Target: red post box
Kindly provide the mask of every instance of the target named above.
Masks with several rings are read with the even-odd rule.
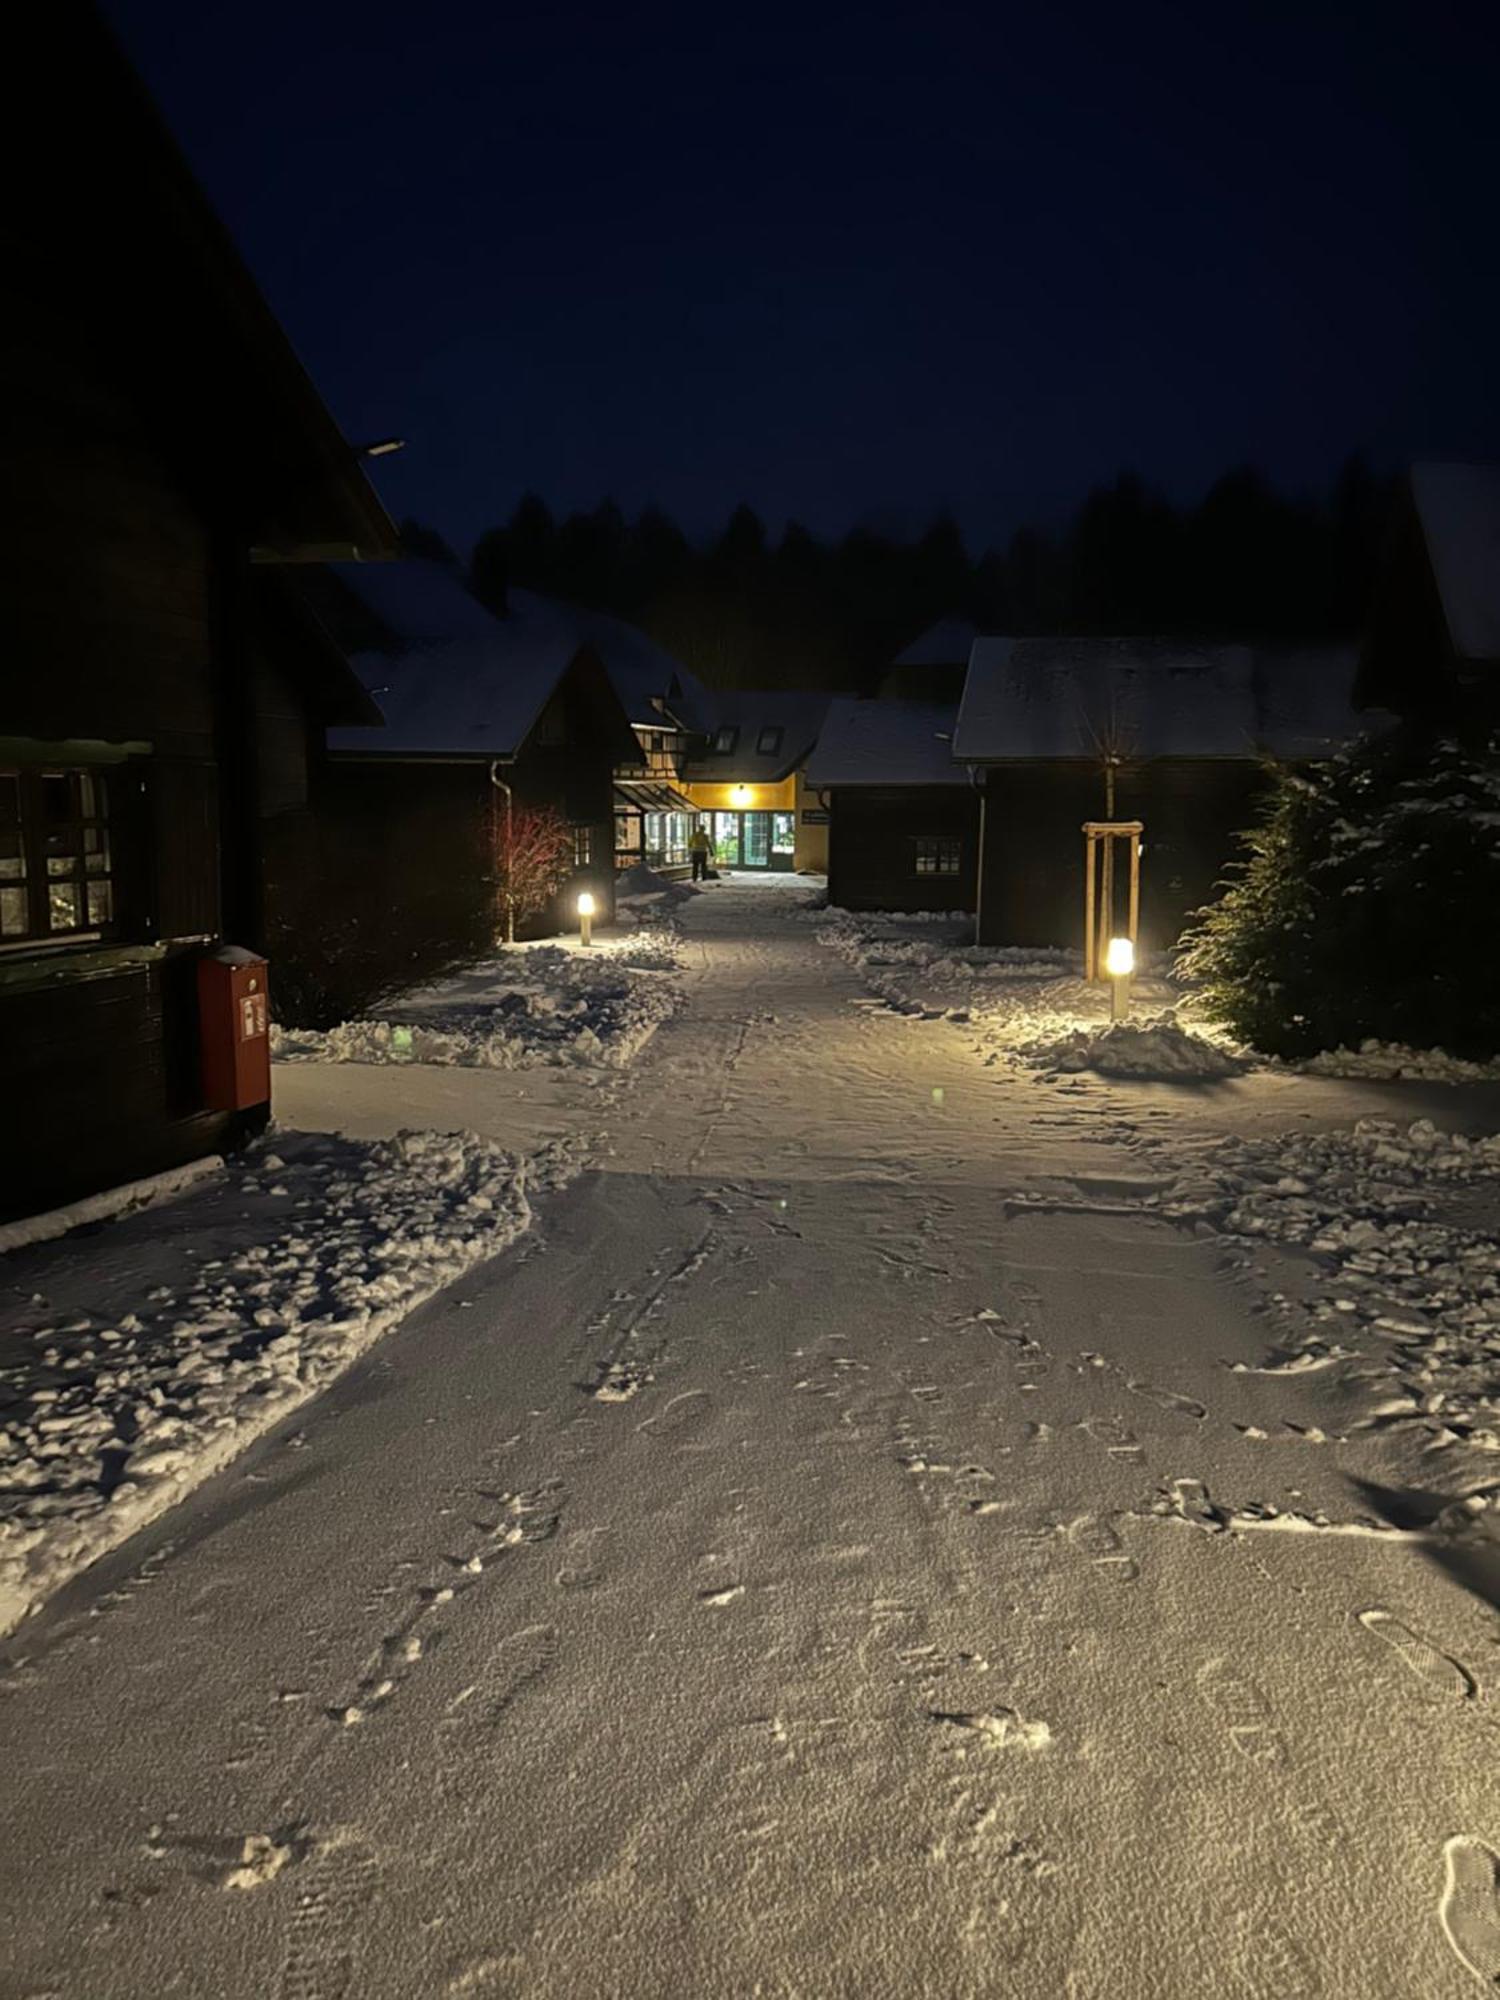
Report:
[[[270,1102],[270,1077],[267,961],[241,947],[227,946],[198,964],[198,986],[203,1097],[207,1108],[224,1111],[248,1109]]]

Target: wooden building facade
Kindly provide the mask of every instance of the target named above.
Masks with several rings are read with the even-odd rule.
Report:
[[[394,565],[337,566],[305,577],[303,595],[339,654],[348,657],[380,714],[366,724],[330,728],[314,777],[309,809],[287,828],[268,869],[269,929],[278,960],[282,1018],[321,1027],[357,1013],[378,997],[493,949],[506,928],[500,874],[507,810],[546,809],[564,820],[571,845],[569,873],[548,906],[517,923],[518,937],[541,937],[577,929],[577,895],[591,893],[600,922],[614,915],[615,771],[636,756],[635,738],[604,662],[562,605],[516,592],[505,615],[478,604],[453,568],[410,557]]]
[[[818,736],[831,698],[826,694],[777,690],[762,692],[737,690],[714,695],[712,725],[698,738],[684,767],[682,787],[711,840],[715,863],[720,869],[760,872],[824,872],[828,862],[828,811],[805,782],[804,768]]]
[[[134,76],[93,11],[70,5],[38,14],[27,50],[27,104],[53,131],[88,131],[87,159],[32,175],[8,211],[7,310],[0,325],[4,372],[4,563],[10,624],[0,703],[0,1215],[28,1212],[173,1165],[223,1144],[234,1120],[204,1107],[199,1079],[196,961],[223,941],[259,946],[263,819],[306,781],[306,745],[325,723],[368,716],[368,699],[278,588],[273,565],[332,554],[382,556],[395,550],[391,526]]]
[[[953,744],[982,785],[977,939],[985,945],[1078,946],[1083,936],[1085,822],[1142,821],[1140,940],[1146,951],[1170,949],[1193,912],[1210,900],[1241,851],[1240,836],[1253,824],[1271,764],[1307,762],[1330,756],[1370,724],[1353,709],[1353,647],[1229,644],[1170,638],[981,638],[974,646]]]
[[[951,755],[956,707],[897,700],[837,700],[832,703],[807,768],[806,783],[828,810],[828,895],[831,906],[858,911],[974,911],[977,902],[980,810],[978,790]]]

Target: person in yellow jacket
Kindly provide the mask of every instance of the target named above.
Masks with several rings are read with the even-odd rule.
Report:
[[[695,883],[706,876],[712,852],[712,844],[705,826],[701,821],[693,830],[688,841],[688,849],[691,859],[692,879]]]

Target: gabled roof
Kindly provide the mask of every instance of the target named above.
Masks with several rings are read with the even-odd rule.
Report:
[[[691,783],[738,782],[779,783],[802,764],[816,741],[831,698],[825,691],[736,690],[715,693],[707,749],[696,749],[684,765],[683,779]],[[732,732],[732,747],[721,752],[713,747],[721,732]]]
[[[1263,755],[1302,758],[1327,755],[1366,727],[1351,706],[1354,647],[1233,645],[1155,638],[979,638],[974,647],[955,734],[955,755],[972,762],[1095,759],[1108,749],[1128,763],[1151,758],[1254,759]]]
[[[606,668],[593,616],[528,592],[510,592],[508,617],[495,617],[474,598],[452,566],[418,557],[390,564],[337,566],[332,570],[349,602],[330,614],[334,633],[348,649],[352,664],[386,719],[383,730],[341,728],[328,731],[329,749],[369,756],[511,759],[520,751],[563,678],[580,656],[595,658]],[[624,760],[635,752],[621,703],[618,718]]]
[[[840,698],[832,701],[805,774],[806,785],[818,789],[853,786],[916,786],[965,785],[970,781],[966,767],[954,760],[953,739],[957,716],[956,706],[898,701]]]
[[[1411,475],[1412,493],[1454,654],[1462,661],[1500,660],[1500,464],[1427,463],[1414,466]]]
[[[967,664],[974,641],[979,637],[979,628],[967,617],[954,614],[938,620],[894,656],[891,665],[898,667],[959,666]]]
[[[569,622],[581,642],[591,643],[602,660],[631,722],[649,726],[675,722],[688,732],[708,729],[713,715],[713,696],[685,667],[640,629],[612,615],[574,607],[525,590],[513,589],[507,593],[511,611],[538,620],[549,614]]]

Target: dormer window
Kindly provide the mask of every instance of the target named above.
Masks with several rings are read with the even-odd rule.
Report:
[[[726,725],[717,730],[713,739],[713,750],[715,755],[731,755],[737,746],[739,732],[738,727],[733,725]]]
[[[784,730],[779,726],[768,726],[761,729],[757,741],[757,754],[764,756],[773,756],[779,753],[783,742]]]

